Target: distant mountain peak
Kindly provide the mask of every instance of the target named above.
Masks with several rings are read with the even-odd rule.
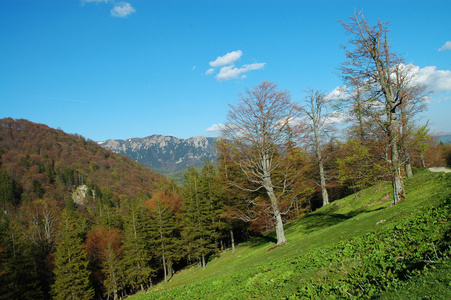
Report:
[[[172,136],[167,136],[154,134],[143,138],[131,138],[123,140],[118,139],[116,140],[111,139],[98,143],[103,147],[116,153],[124,155],[148,167],[157,172],[165,174],[181,171],[189,167],[195,167],[202,166],[205,162],[207,158],[213,162],[217,159],[215,144],[217,138],[200,136],[192,137],[186,139],[182,139]]]

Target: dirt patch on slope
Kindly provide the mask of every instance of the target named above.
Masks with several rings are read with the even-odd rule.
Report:
[[[450,168],[440,167],[433,167],[428,169],[432,172],[441,172],[450,173],[451,171],[451,169]]]

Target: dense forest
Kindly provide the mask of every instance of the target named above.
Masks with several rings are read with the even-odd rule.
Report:
[[[410,177],[415,169],[450,164],[451,148],[449,144],[438,144],[431,138],[427,124],[419,123],[416,117],[426,106],[424,87],[411,85],[407,68],[397,56],[390,51],[386,38],[387,29],[383,23],[371,28],[358,14],[350,24],[344,24],[345,29],[356,37],[351,42],[356,48],[346,52],[348,60],[342,70],[349,90],[339,100],[332,100],[316,89],[307,90],[303,107],[292,101],[289,91],[280,91],[275,83],[265,81],[242,94],[237,106],[232,106],[222,131],[223,138],[217,143],[218,159],[215,166],[208,161],[199,172],[191,167],[184,175],[183,186],[177,186],[174,182],[127,158],[104,149],[93,141],[25,120],[0,119],[0,299],[115,299],[149,288],[159,281],[168,281],[176,271],[193,264],[205,269],[209,260],[225,248],[234,248],[236,243],[268,230],[276,230],[275,248],[285,244],[284,224],[345,196],[383,181],[391,181],[394,189],[385,196],[395,204],[406,199],[402,178]],[[345,116],[348,125],[340,131],[333,126],[331,110]]]

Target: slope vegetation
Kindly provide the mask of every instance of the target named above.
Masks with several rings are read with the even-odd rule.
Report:
[[[406,299],[429,297],[440,299],[451,298],[450,274],[451,198],[451,174],[436,173],[424,169],[406,182],[408,200],[392,207],[389,183],[382,183],[340,200],[286,225],[287,244],[273,249],[275,237],[273,232],[239,245],[233,254],[230,249],[211,259],[204,270],[194,266],[176,274],[169,282],[160,284],[145,293],[135,295],[132,299],[252,299],[367,298]]]
[[[122,155],[112,153],[97,144],[78,135],[71,135],[42,124],[38,124],[25,120],[6,119],[0,119],[0,182],[7,192],[9,184],[14,186],[14,195],[0,197],[2,205],[16,205],[22,201],[31,201],[41,198],[50,198],[60,202],[71,201],[71,194],[75,187],[85,185],[89,188],[91,197],[104,202],[117,203],[125,199],[152,194],[160,184],[167,182],[164,177]]]

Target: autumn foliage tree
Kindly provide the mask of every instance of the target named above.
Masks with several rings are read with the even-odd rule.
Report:
[[[232,105],[227,117],[228,121],[222,129],[222,135],[236,151],[236,155],[232,156],[234,163],[238,165],[241,171],[246,177],[246,184],[240,188],[255,191],[263,189],[270,204],[275,224],[278,245],[286,242],[283,225],[282,214],[279,203],[281,198],[285,193],[292,180],[289,176],[290,172],[284,172],[278,168],[289,165],[281,163],[285,160],[291,133],[290,122],[296,120],[299,113],[288,91],[279,91],[274,83],[264,81],[252,90],[247,89],[245,94],[240,94],[240,101],[236,106]],[[276,182],[275,171],[280,173]]]

